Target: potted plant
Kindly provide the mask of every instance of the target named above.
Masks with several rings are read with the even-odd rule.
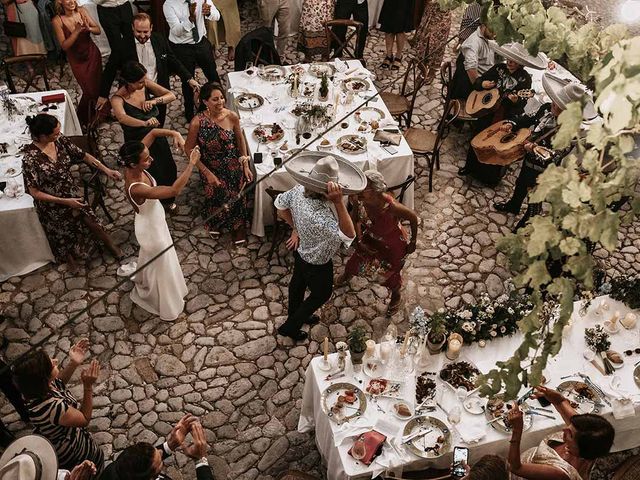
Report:
[[[326,74],[323,74],[321,80],[319,91],[319,100],[322,101],[327,101],[329,92],[328,83],[328,78]]]
[[[446,340],[446,327],[444,315],[438,312],[429,318],[429,329],[427,333],[427,344],[430,354],[436,354],[440,352]]]
[[[350,331],[348,335],[348,341],[352,364],[357,365],[361,364],[364,354],[366,350],[366,330],[361,326],[354,326]]]

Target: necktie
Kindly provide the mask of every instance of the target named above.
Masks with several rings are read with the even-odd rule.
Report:
[[[197,26],[197,18],[198,17],[194,18],[194,26],[192,30],[191,31],[192,37],[195,43],[198,43],[200,37]],[[190,8],[190,0],[185,0],[186,5],[187,3],[188,8]],[[197,1],[196,4],[197,6]]]

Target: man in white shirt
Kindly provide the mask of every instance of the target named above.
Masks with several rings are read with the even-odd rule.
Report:
[[[196,66],[200,67],[208,81],[220,82],[212,47],[206,35],[205,20],[216,21],[220,19],[220,13],[213,4],[211,0],[166,0],[163,6],[163,10],[169,29],[169,42],[172,50],[193,77]],[[182,87],[185,106],[185,116],[189,122],[194,116],[194,97],[192,88],[184,81]]]
[[[466,100],[473,88],[473,84],[477,78],[486,72],[496,63],[495,52],[489,45],[488,41],[494,39],[495,35],[485,24],[481,24],[476,31],[469,36],[462,44],[460,49],[460,53],[456,62],[456,70],[452,82],[452,98],[462,99]]]
[[[131,4],[129,0],[93,0],[97,5],[98,16],[101,27],[107,37],[111,52],[104,69],[109,69],[116,70],[124,63],[125,59],[126,46],[133,42],[133,34],[131,29],[131,25],[133,18],[133,12]],[[97,102],[97,107],[100,108],[106,103],[110,92],[110,83],[107,89],[101,88],[100,95]]]

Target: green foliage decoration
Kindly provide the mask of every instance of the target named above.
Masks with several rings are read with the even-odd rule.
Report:
[[[523,342],[510,359],[496,363],[496,368],[484,375],[481,393],[488,395],[504,392],[507,399],[515,398],[522,386],[538,382],[550,356],[557,354],[562,345],[562,333],[573,312],[575,292],[593,290],[595,260],[592,254],[594,245],[612,251],[618,247],[618,232],[621,225],[630,223],[640,212],[640,198],[635,191],[640,173],[638,157],[640,130],[640,37],[629,38],[626,27],[619,25],[601,26],[571,18],[561,9],[555,6],[545,9],[540,0],[504,0],[494,9],[492,0],[480,0],[486,21],[495,34],[499,44],[514,41],[522,42],[532,54],[543,52],[566,67],[592,90],[596,107],[602,115],[602,124],[592,124],[586,134],[581,130],[583,101],[569,104],[559,118],[560,127],[553,140],[553,148],[564,148],[574,143],[574,150],[558,165],[550,165],[538,178],[537,186],[530,195],[530,202],[543,202],[548,213],[533,218],[516,233],[507,235],[498,242],[498,249],[505,253],[515,274],[515,286],[530,288],[533,308],[518,324],[524,336]],[[438,0],[442,9],[451,9],[466,5],[474,0]],[[619,209],[625,199],[630,207]]]

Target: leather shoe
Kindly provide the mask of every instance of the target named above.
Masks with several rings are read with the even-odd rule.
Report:
[[[314,314],[314,315],[311,316],[303,323],[311,326],[318,324],[320,322],[320,318],[319,316]]]
[[[502,212],[506,212],[514,214],[516,214],[520,212],[513,207],[507,202],[495,202],[494,205],[495,210]]]
[[[280,326],[277,330],[279,334],[283,336],[288,337],[296,341],[303,341],[307,339],[308,338],[308,334],[306,332],[298,330],[297,332],[290,332],[286,330],[281,327]]]
[[[469,169],[465,166],[458,169],[458,175],[464,176],[469,174]]]

